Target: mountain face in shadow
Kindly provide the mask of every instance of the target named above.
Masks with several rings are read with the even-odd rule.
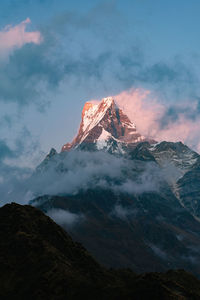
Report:
[[[30,206],[23,206],[12,203],[0,208],[0,240],[1,244],[0,251],[0,299],[139,299],[200,299],[200,282],[192,275],[182,270],[176,271],[169,271],[166,273],[153,273],[137,275],[129,270],[120,270],[116,271],[107,269],[98,264],[88,252],[78,243],[74,242],[70,236],[59,226],[39,210]]]
[[[198,250],[200,245],[200,223],[184,209],[172,194],[160,195],[154,192],[141,194],[136,196],[124,194],[117,195],[110,191],[101,190],[93,190],[69,196],[43,196],[36,199],[35,205],[37,205],[45,212],[50,215],[66,229],[68,230],[74,239],[82,243],[94,256],[97,260],[107,267],[118,268],[128,267],[136,272],[165,271],[169,269],[183,268],[197,275],[200,274],[200,254]],[[67,212],[78,218],[71,224],[67,223],[68,216],[63,212]]]

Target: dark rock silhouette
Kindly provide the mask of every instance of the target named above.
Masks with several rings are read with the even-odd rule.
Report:
[[[86,250],[79,243],[75,243],[67,233],[39,210],[30,206],[23,206],[13,203],[0,208],[0,299],[113,299],[200,299],[200,282],[192,275],[183,270],[173,271],[169,271],[166,273],[153,273],[138,275],[129,270],[108,270],[98,264]]]

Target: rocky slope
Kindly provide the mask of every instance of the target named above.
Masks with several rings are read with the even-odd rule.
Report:
[[[0,252],[0,299],[7,299],[73,299],[141,299],[200,299],[200,282],[192,275],[182,270],[176,271],[169,271],[166,273],[153,273],[137,275],[129,270],[120,270],[118,271],[108,270],[98,264],[81,245],[74,242],[66,232],[40,211],[30,206],[21,206],[13,203],[0,208],[0,239],[1,243]]]
[[[172,190],[177,199],[183,207],[187,209],[195,218],[200,218],[200,155],[195,152],[181,142],[176,143],[163,141],[165,142],[158,143],[151,146],[148,142],[139,144],[130,154],[131,159],[136,159],[146,161],[153,161],[157,163],[166,174],[166,179]]]

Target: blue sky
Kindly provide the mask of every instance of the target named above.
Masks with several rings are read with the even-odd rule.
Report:
[[[78,13],[87,13],[99,5],[108,5],[108,3],[114,3],[122,17],[129,23],[129,30],[131,35],[137,35],[142,34],[142,38],[150,39],[152,46],[154,47],[153,52],[160,57],[168,57],[172,55],[180,54],[184,55],[198,52],[197,49],[199,45],[199,28],[200,22],[199,17],[200,5],[199,1],[191,0],[192,1],[182,0],[171,0],[167,1],[163,0],[148,0],[104,1],[100,0],[86,1],[75,0],[73,1],[66,1],[62,0],[58,1],[53,0],[35,1],[27,0],[23,1],[17,0],[1,0],[0,25],[2,27],[8,24],[16,24],[30,16],[33,28],[49,22],[50,18],[68,11]]]
[[[2,0],[0,4],[0,31],[5,33],[5,27],[9,25],[13,28],[29,18],[31,22],[27,22],[25,32],[38,32],[42,39],[36,43],[25,42],[19,46],[13,46],[6,50],[0,38],[0,56],[2,51],[3,55],[0,59],[0,109],[0,153],[4,153],[2,159],[26,161],[27,165],[36,165],[53,146],[59,151],[62,145],[73,138],[79,125],[82,107],[87,100],[96,99],[117,94],[134,88],[147,89],[153,92],[157,101],[166,107],[160,126],[163,127],[177,121],[180,116],[189,123],[190,130],[198,128],[200,91],[199,90],[200,37],[199,33],[200,23],[200,2],[195,0],[150,0],[83,1],[77,0],[72,1],[36,0]],[[197,132],[189,143],[194,149],[200,142],[199,136]]]

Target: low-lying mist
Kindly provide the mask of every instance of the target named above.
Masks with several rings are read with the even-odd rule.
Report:
[[[22,169],[16,174],[3,178],[0,182],[0,186],[3,204],[7,202],[15,201],[21,203],[26,203],[35,198],[42,195],[74,195],[80,192],[98,188],[105,189],[109,189],[117,193],[121,193],[138,194],[146,192],[159,191],[165,178],[165,176],[156,163],[152,162],[147,162],[132,160],[122,157],[118,157],[101,151],[95,152],[73,151],[53,155],[55,156],[44,160],[42,164],[32,173],[28,170]]]

